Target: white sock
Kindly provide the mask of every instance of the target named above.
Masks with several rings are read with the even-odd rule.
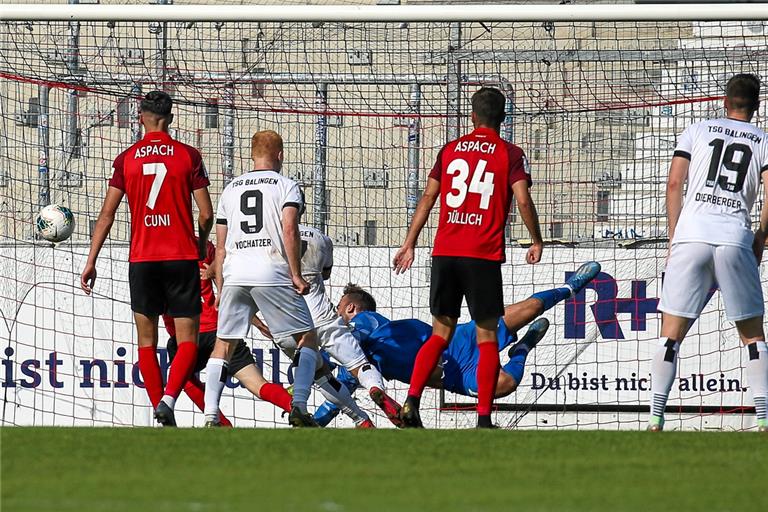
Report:
[[[167,404],[172,410],[176,407],[175,406],[176,399],[169,395],[163,395],[162,399],[161,400]]]
[[[360,383],[364,388],[369,390],[375,387],[383,390],[385,389],[381,373],[371,363],[365,363],[360,368],[358,372],[358,379]]]
[[[660,421],[663,417],[668,397],[676,376],[677,364],[677,355],[681,343],[667,338],[658,348],[653,358],[651,368],[651,421]]]
[[[210,358],[207,363],[206,368],[206,379],[204,401],[204,412],[206,420],[214,421],[218,421],[218,416],[220,400],[221,396],[226,380],[228,364],[224,359],[214,358]]]
[[[325,399],[337,406],[341,411],[352,419],[357,424],[370,419],[368,415],[360,408],[349,392],[350,391],[337,380],[331,376],[324,375],[314,382]]]
[[[303,413],[307,413],[307,403],[310,392],[310,388],[314,380],[314,376],[318,365],[319,354],[314,350],[303,346],[299,351],[298,363],[294,370],[294,389],[292,405],[298,408]]]
[[[768,346],[765,340],[760,340],[746,346],[748,353],[748,360],[746,364],[746,372],[747,382],[752,391],[753,398],[755,405],[758,424],[768,426],[768,402]]]

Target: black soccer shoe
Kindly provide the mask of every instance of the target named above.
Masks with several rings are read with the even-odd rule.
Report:
[[[532,350],[544,337],[548,330],[550,323],[548,319],[544,317],[540,317],[531,323],[527,331],[523,337],[508,350],[508,356],[511,357],[517,349],[523,344],[527,346],[528,350]]]
[[[302,413],[298,407],[292,407],[288,419],[289,424],[293,427],[300,428],[318,428],[319,426],[312,415],[308,413]]]
[[[419,409],[417,404],[417,400],[409,396],[404,403],[400,411],[400,418],[402,421],[402,428],[424,428],[423,424],[420,417]]]
[[[479,429],[499,429],[499,426],[492,423],[491,419],[489,414],[489,416],[478,416],[478,420],[476,428]]]
[[[167,427],[176,427],[175,415],[173,409],[168,406],[164,401],[160,401],[154,412],[154,417],[162,426]]]

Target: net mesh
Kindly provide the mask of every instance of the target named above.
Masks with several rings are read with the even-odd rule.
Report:
[[[128,209],[123,204],[101,257],[96,297],[85,298],[78,289],[78,279],[115,156],[141,135],[136,100],[151,89],[169,90],[177,101],[173,136],[200,149],[211,175],[214,202],[227,181],[249,167],[249,139],[254,130],[277,129],[286,141],[285,173],[301,182],[309,199],[306,222],[322,229],[335,241],[337,259],[329,290],[335,300],[348,280],[372,289],[386,317],[428,319],[429,250],[436,222],[428,223],[414,269],[403,277],[393,276],[388,267],[440,146],[469,128],[469,97],[481,85],[500,87],[507,96],[508,117],[501,134],[526,150],[535,176],[532,191],[548,246],[543,263],[533,268],[522,263],[526,232],[513,212],[507,235],[513,248],[504,269],[507,303],[558,284],[583,261],[597,258],[604,270],[593,289],[548,313],[553,328],[531,356],[519,391],[499,401],[502,425],[544,428],[637,428],[646,402],[650,360],[659,336],[656,309],[666,245],[664,190],[667,169],[677,135],[692,122],[722,115],[722,93],[727,77],[737,72],[766,73],[767,22],[394,23],[150,23],[114,22],[2,22],[0,62],[0,167],[1,299],[3,424],[150,425],[151,412],[137,373],[127,281]],[[749,428],[755,417],[734,413],[751,404],[742,376],[743,355],[716,293],[681,352],[681,375],[689,389],[675,389],[669,405],[679,411],[667,424],[684,428]],[[40,207],[50,202],[65,205],[75,213],[77,225],[73,238],[53,248],[35,238],[34,219]],[[471,398],[428,393],[426,420],[430,426],[468,426],[474,421]],[[241,425],[283,425],[278,413],[238,388],[226,392],[222,407]],[[288,383],[287,362],[265,339],[249,339],[267,376]],[[203,417],[182,400],[180,423],[199,424]],[[405,385],[392,381],[395,398],[404,399]],[[375,407],[361,396],[363,405],[374,413]]]

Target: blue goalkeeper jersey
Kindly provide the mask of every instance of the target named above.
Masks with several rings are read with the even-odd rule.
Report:
[[[431,326],[419,320],[411,319],[392,321],[375,312],[363,312],[356,315],[349,324],[362,349],[368,358],[379,370],[385,379],[409,383],[418,351],[430,336],[432,331]],[[448,348],[443,354],[443,385],[446,390],[465,395],[475,395],[477,390],[476,371],[479,354],[476,341],[476,324],[472,322],[459,324]],[[499,341],[499,350],[503,349],[516,341],[515,333],[509,332],[501,318],[497,333]]]

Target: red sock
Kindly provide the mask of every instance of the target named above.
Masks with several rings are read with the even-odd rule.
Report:
[[[177,352],[170,367],[167,383],[165,389],[165,394],[170,396],[176,399],[192,373],[196,362],[197,354],[197,344],[190,341],[179,342]]]
[[[438,363],[442,353],[448,346],[448,341],[439,336],[433,334],[424,344],[419,351],[415,360],[408,395],[414,397],[421,397],[428,380]]]
[[[197,377],[193,374],[188,380],[184,388],[184,391],[200,411],[204,411],[204,386]],[[228,427],[232,426],[231,422],[225,417],[221,411],[219,413],[219,421],[222,426]]]
[[[478,415],[483,416],[490,416],[493,399],[495,394],[500,367],[498,349],[498,343],[490,342],[478,343],[479,357],[477,371],[478,401],[477,410]]]
[[[145,389],[148,395],[153,407],[157,407],[163,395],[163,387],[162,376],[156,353],[155,347],[138,347],[138,363]]]
[[[259,392],[260,398],[265,401],[269,402],[284,410],[285,411],[290,412],[291,406],[291,396],[281,385],[273,383],[266,383],[261,388]]]

